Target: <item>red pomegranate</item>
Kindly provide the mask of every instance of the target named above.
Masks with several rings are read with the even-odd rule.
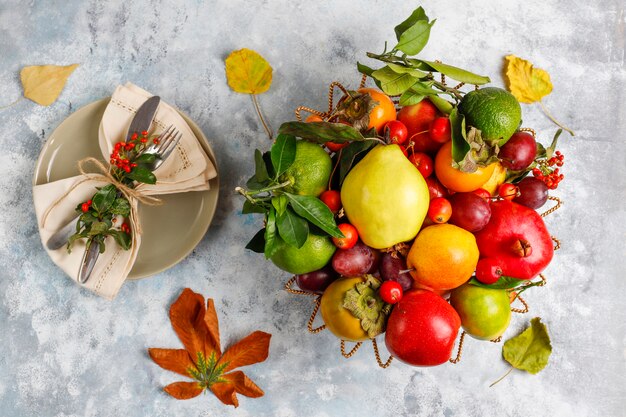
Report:
[[[534,210],[516,203],[507,201],[498,201],[491,204],[491,217],[489,223],[475,235],[481,258],[489,257],[497,259],[504,275],[520,279],[532,279],[542,272],[552,259],[554,250],[551,237],[540,215]]]

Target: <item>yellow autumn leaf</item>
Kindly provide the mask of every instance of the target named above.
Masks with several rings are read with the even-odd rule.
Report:
[[[539,101],[545,96],[551,93],[553,87],[550,79],[550,75],[543,69],[535,68],[532,63],[513,55],[505,56],[506,64],[505,72],[508,79],[509,89],[519,102],[526,103],[531,103]]]
[[[46,106],[50,105],[57,99],[64,87],[68,78],[79,64],[64,66],[49,65],[37,66],[28,66],[23,68],[20,73],[21,80],[24,90],[24,97],[25,97],[41,105]]]
[[[233,90],[240,93],[255,94],[263,93],[270,88],[272,80],[272,68],[268,62],[258,53],[249,49],[244,48],[232,52],[225,60],[227,82]]]

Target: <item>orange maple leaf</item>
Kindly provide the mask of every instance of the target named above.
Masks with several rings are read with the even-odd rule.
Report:
[[[270,334],[257,330],[234,344],[222,354],[221,350],[218,320],[213,300],[208,298],[205,308],[203,296],[186,287],[170,309],[170,319],[174,330],[186,349],[171,349],[149,348],[149,354],[153,361],[163,368],[196,380],[192,382],[175,382],[164,387],[165,392],[178,399],[188,399],[198,396],[208,388],[223,404],[238,406],[237,394],[253,398],[264,396],[264,392],[241,371],[229,372],[236,368],[265,361],[269,353]]]

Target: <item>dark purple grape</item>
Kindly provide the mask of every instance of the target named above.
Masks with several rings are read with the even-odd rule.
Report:
[[[386,281],[394,281],[399,283],[405,292],[412,288],[413,279],[407,270],[408,270],[405,260],[399,257],[394,257],[389,253],[384,253],[382,257],[379,269],[382,278]]]
[[[548,187],[544,182],[534,177],[529,176],[521,180],[517,185],[519,189],[519,196],[514,198],[513,201],[522,205],[535,209],[542,207],[548,199]]]
[[[536,156],[537,146],[534,137],[528,133],[519,131],[515,133],[501,148],[498,155],[501,161],[502,165],[508,169],[517,171],[525,169],[533,162]]]
[[[330,265],[327,265],[321,269],[304,274],[296,275],[296,283],[301,290],[315,293],[322,294],[327,287],[336,279],[338,278],[338,274],[333,269]]]
[[[480,230],[487,225],[491,216],[491,210],[489,204],[485,199],[474,193],[469,192],[456,193],[449,197],[452,208],[452,214],[449,220],[450,223],[462,228],[471,232],[475,232]]]
[[[376,260],[376,251],[360,241],[358,241],[355,246],[349,249],[345,250],[340,249],[335,252],[332,259],[332,266],[334,270],[342,276],[349,277],[359,276],[368,273],[374,265]]]

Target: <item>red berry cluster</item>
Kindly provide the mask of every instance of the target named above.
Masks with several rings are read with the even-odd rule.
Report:
[[[548,188],[553,190],[557,188],[559,183],[564,179],[564,175],[559,172],[559,168],[552,169],[553,166],[561,167],[563,166],[564,156],[560,151],[556,151],[554,156],[550,158],[540,167],[533,168],[532,172],[535,177],[545,183]]]
[[[89,200],[81,204],[81,211],[84,213],[88,212],[92,204],[92,200],[90,198]]]
[[[121,228],[120,226],[122,232],[129,234],[131,233],[131,231],[130,227],[128,223],[124,222],[123,224],[122,222]]]
[[[110,163],[119,169],[129,174],[133,168],[137,166],[137,164],[132,162],[133,157],[139,154],[145,147],[149,139],[147,131],[142,131],[140,136],[137,132],[132,134],[130,140],[127,142],[119,142],[114,145],[114,149],[110,157]],[[158,138],[154,137],[153,143],[158,144]]]

